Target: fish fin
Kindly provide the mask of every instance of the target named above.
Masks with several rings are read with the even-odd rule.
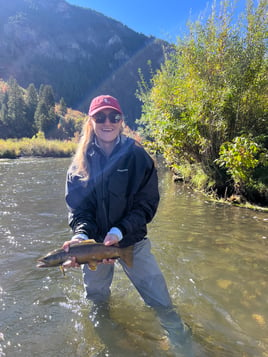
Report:
[[[61,265],[60,264],[60,269],[63,275],[64,277],[65,275],[65,270],[63,266]]]
[[[97,261],[93,260],[95,261],[92,261],[88,262],[88,266],[90,270],[95,271],[97,270]]]
[[[89,269],[92,271],[96,271],[98,269],[96,268],[98,267],[94,266],[88,264]]]
[[[79,241],[79,245],[88,244],[96,244],[97,242],[93,239],[87,239],[89,240],[84,240],[80,242]]]
[[[125,248],[121,248],[121,252],[120,257],[125,264],[130,268],[133,266],[133,250],[134,246],[133,245]]]

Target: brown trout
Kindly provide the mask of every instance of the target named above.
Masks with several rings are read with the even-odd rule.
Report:
[[[98,262],[99,264],[104,259],[122,259],[128,267],[132,267],[133,253],[133,245],[125,248],[121,248],[117,246],[106,246],[102,243],[98,243],[93,240],[88,240],[78,243],[74,244],[70,246],[68,253],[61,248],[50,252],[37,260],[37,268],[50,267],[63,266],[66,261],[70,260],[71,257],[76,257],[76,262],[79,264],[87,264],[91,270],[96,270]]]

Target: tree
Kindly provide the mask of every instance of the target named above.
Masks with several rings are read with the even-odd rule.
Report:
[[[157,148],[162,152],[172,167],[177,168],[185,161],[200,165],[209,178],[214,180],[218,187],[226,184],[226,172],[217,166],[215,161],[219,156],[219,151],[222,144],[242,135],[252,135],[252,141],[260,141],[260,137],[268,137],[267,84],[267,0],[260,0],[255,8],[252,0],[248,0],[246,10],[239,22],[234,22],[230,2],[226,1],[221,4],[219,12],[216,11],[216,1],[213,6],[211,14],[205,23],[198,22],[189,24],[189,34],[183,39],[179,39],[172,53],[168,55],[164,64],[151,80],[151,86],[149,90],[141,83],[138,95],[143,102],[143,114],[140,121],[147,129],[157,144]]]
[[[35,124],[38,131],[44,132],[46,138],[52,138],[55,133],[57,126],[57,118],[55,112],[55,101],[52,87],[48,85],[41,86],[41,88],[39,95],[39,100],[35,114]]]
[[[8,128],[8,111],[7,107],[8,99],[8,92],[6,91],[2,93],[1,92],[0,110],[0,138],[4,138],[4,139],[8,138],[9,131]]]
[[[25,136],[27,136],[28,131],[26,119],[26,113],[25,102],[23,96],[22,90],[18,85],[16,80],[14,78],[10,78],[8,85],[9,87],[8,92],[7,115],[7,122],[9,137],[18,138]]]
[[[7,137],[8,139],[8,131],[9,131],[6,123],[8,123],[8,114],[7,105],[4,103],[2,103],[0,111],[0,138],[6,139]]]
[[[67,139],[72,137],[77,129],[77,124],[75,119],[70,116],[66,119],[67,107],[63,98],[61,98],[59,106],[58,115],[56,114],[54,93],[52,87],[48,85],[41,85],[39,91],[35,88],[34,84],[30,84],[26,90],[18,85],[14,78],[10,78],[8,83],[0,80],[0,137],[5,139],[10,138],[33,137],[38,131],[43,133],[46,138],[56,138]]]
[[[44,85],[40,87],[39,97],[39,101],[43,101],[46,104],[48,108],[55,107],[55,99],[53,89],[51,85]]]
[[[64,98],[61,97],[59,105],[59,114],[64,117],[66,115],[67,111],[67,106],[65,102]]]
[[[29,132],[30,132],[29,136],[32,137],[37,131],[35,123],[35,112],[37,108],[38,102],[38,94],[34,84],[30,84],[27,89],[26,92],[26,96],[25,100],[26,104],[26,113],[27,121],[29,128]]]

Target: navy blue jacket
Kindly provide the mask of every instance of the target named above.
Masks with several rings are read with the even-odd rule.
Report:
[[[104,238],[111,227],[117,227],[123,232],[123,238],[119,243],[122,248],[133,244],[145,238],[147,233],[146,225],[151,221],[155,214],[159,203],[159,197],[157,171],[151,158],[139,143],[122,135],[120,141],[116,146],[111,155],[107,158],[99,147],[94,144],[90,147],[87,154],[90,168],[90,179],[85,182],[81,181],[79,176],[73,174],[72,166],[68,171],[66,185],[66,201],[69,212],[69,224],[75,233],[84,233],[90,238],[94,239],[98,242],[103,242]]]

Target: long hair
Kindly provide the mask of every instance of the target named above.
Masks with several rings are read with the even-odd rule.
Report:
[[[92,124],[92,119],[90,116],[85,122],[83,126],[82,133],[77,149],[72,162],[71,166],[73,170],[73,174],[80,176],[80,181],[87,181],[90,177],[90,169],[88,160],[87,155],[88,148],[90,147],[94,140],[95,135],[94,130]],[[122,134],[124,127],[124,119],[120,129],[120,134]],[[122,118],[123,120],[123,115]]]
[[[92,143],[94,139],[94,132],[90,117],[85,122],[83,126],[82,133],[75,155],[73,159],[72,166],[74,170],[74,174],[81,176],[80,180],[85,181],[89,179],[90,175],[90,170],[88,161],[87,156],[87,152],[89,147]]]

